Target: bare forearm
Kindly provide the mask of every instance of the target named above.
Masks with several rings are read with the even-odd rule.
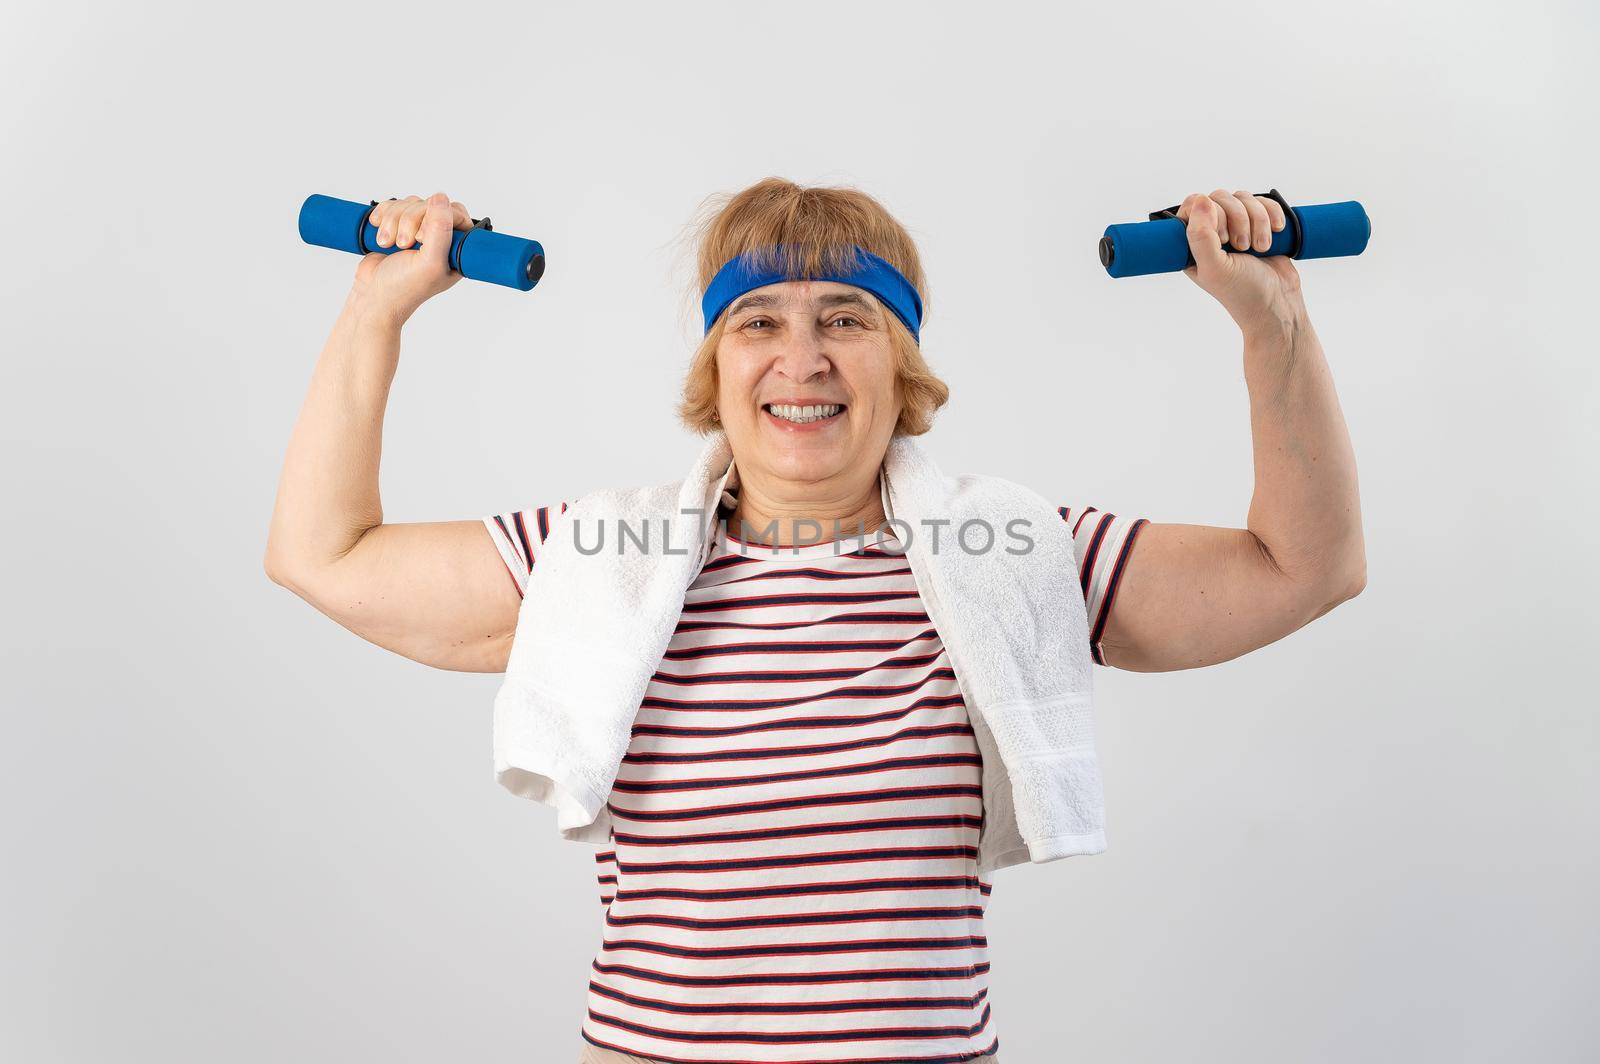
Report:
[[[1282,573],[1337,593],[1360,587],[1366,573],[1355,456],[1322,346],[1302,306],[1281,316],[1281,326],[1245,334],[1244,358],[1252,425],[1255,483],[1247,524]]]
[[[269,534],[267,564],[280,568],[314,566],[336,560],[350,550],[367,530],[382,523],[379,476],[384,412],[400,348],[400,325],[391,316],[377,311],[353,290],[335,324],[313,372],[310,386],[288,445]]]

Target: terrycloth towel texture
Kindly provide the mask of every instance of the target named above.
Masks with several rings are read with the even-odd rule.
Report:
[[[980,874],[1025,861],[1037,863],[1105,850],[1103,793],[1094,744],[1092,676],[1087,617],[1069,528],[1053,505],[1032,490],[1002,478],[978,475],[945,476],[910,436],[891,439],[880,479],[884,508],[958,679],[983,759],[983,816],[978,867]],[[686,479],[651,487],[601,490],[582,496],[557,517],[529,576],[506,673],[495,700],[494,738],[496,778],[511,792],[555,807],[562,837],[604,846],[612,825],[606,802],[629,744],[635,714],[681,616],[682,605],[715,536],[718,501],[732,471],[732,449],[721,431],[711,434]]]

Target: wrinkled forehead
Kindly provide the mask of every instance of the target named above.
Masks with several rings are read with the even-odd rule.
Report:
[[[875,313],[879,306],[876,296],[864,289],[837,281],[819,280],[794,280],[775,283],[751,290],[734,301],[727,312],[730,317],[743,311],[753,309],[814,311],[839,306],[852,306],[869,313]]]

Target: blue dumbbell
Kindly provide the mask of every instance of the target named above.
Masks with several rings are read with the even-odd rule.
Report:
[[[494,232],[487,217],[475,220],[472,230],[454,230],[449,255],[450,267],[470,279],[506,286],[526,291],[532,289],[545,272],[545,253],[539,241]],[[306,243],[357,254],[377,253],[390,254],[399,249],[391,245],[383,248],[376,243],[377,228],[366,220],[377,200],[365,204],[314,194],[307,198],[299,211],[299,234]]]
[[[1273,234],[1272,244],[1266,251],[1240,250],[1223,243],[1224,252],[1262,256],[1283,255],[1297,259],[1359,255],[1365,250],[1371,231],[1370,220],[1359,201],[1347,201],[1291,208],[1275,188],[1262,195],[1277,201],[1285,212],[1285,229]],[[1112,278],[1182,271],[1195,263],[1188,247],[1185,222],[1176,217],[1177,206],[1150,213],[1150,221],[1109,225],[1098,243],[1100,261]]]

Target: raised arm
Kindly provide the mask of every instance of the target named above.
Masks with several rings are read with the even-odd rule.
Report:
[[[1185,220],[1196,265],[1184,271],[1227,309],[1241,329],[1252,426],[1255,484],[1245,529],[1153,522],[1144,527],[1126,563],[1116,603],[1102,641],[1107,663],[1126,670],[1153,672],[1194,668],[1232,659],[1286,636],[1362,591],[1366,570],[1355,457],[1323,350],[1306,313],[1296,269],[1289,258],[1226,254],[1222,242],[1264,250],[1285,221],[1278,203],[1248,194],[1219,191],[1187,198],[1177,215]]]
[[[520,602],[480,520],[385,524],[378,486],[382,428],[389,389],[397,366],[403,325],[422,303],[460,280],[445,261],[452,228],[470,228],[467,209],[438,193],[427,202],[415,196],[383,204],[375,215],[380,243],[420,249],[362,258],[355,282],[315,368],[308,393],[289,442],[263,560],[268,576],[362,638],[417,661],[445,669],[491,672],[504,671]]]

